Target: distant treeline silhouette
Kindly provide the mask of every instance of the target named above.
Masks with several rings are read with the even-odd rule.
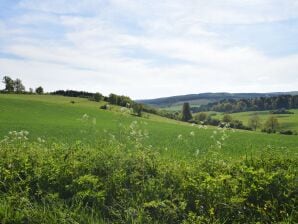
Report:
[[[208,111],[226,112],[230,113],[234,112],[255,111],[271,110],[282,109],[282,108],[287,109],[293,109],[298,108],[298,95],[279,95],[281,96],[264,97],[245,99],[236,100],[232,99],[227,99],[205,105],[198,107],[192,107],[191,109],[193,112]]]

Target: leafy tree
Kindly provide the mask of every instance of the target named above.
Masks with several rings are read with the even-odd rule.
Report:
[[[3,78],[3,82],[5,85],[5,91],[9,92],[13,92],[14,90],[14,83],[13,79],[12,79],[8,76],[4,76]]]
[[[277,127],[278,129],[279,124],[278,119],[274,116],[270,116],[265,123],[265,127],[268,131],[272,132],[276,132]]]
[[[15,92],[17,93],[21,93],[25,91],[25,86],[23,85],[21,80],[20,79],[16,79],[13,83],[13,87]]]
[[[136,103],[134,104],[133,105],[133,113],[140,117],[142,116],[143,106],[144,105]]]
[[[188,102],[186,102],[183,104],[182,111],[182,121],[188,121],[192,119],[192,115],[190,110],[190,106]]]
[[[40,86],[37,88],[36,88],[35,92],[38,94],[43,94],[44,92],[43,88]]]
[[[29,88],[29,93],[32,94],[33,94],[33,88]]]
[[[115,94],[111,93],[108,98],[108,102],[110,102],[112,104],[117,105],[118,101],[118,96]]]
[[[231,115],[228,114],[224,114],[224,115],[222,119],[223,122],[228,123],[232,122],[232,120],[233,120]]]
[[[194,118],[194,119],[198,121],[202,121],[202,122],[206,120],[207,120],[208,115],[206,114],[208,113],[202,112],[197,114],[196,114]]]
[[[94,100],[97,102],[101,101],[102,97],[102,94],[101,94],[97,92],[97,93],[94,94]]]
[[[259,127],[261,126],[261,121],[259,116],[255,113],[256,114],[254,114],[250,117],[248,122],[248,126],[254,130],[255,130]]]

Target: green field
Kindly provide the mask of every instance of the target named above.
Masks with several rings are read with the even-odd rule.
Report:
[[[85,99],[55,96],[17,95],[0,95],[0,109],[1,113],[0,120],[1,125],[0,136],[4,136],[10,131],[26,130],[30,132],[30,139],[44,138],[50,142],[64,142],[73,143],[78,140],[94,144],[104,136],[106,131],[116,136],[119,135],[120,129],[119,125],[127,126],[135,120],[144,122],[141,127],[148,131],[149,138],[145,140],[148,145],[152,145],[157,150],[168,155],[171,154],[180,158],[191,157],[199,152],[206,152],[217,140],[221,138],[220,133],[215,127],[209,127],[203,130],[188,124],[168,119],[153,115],[146,115],[147,118],[140,118],[125,113],[121,113],[119,107],[113,107],[111,112],[99,109],[103,102],[99,103],[93,102]],[[297,136],[270,135],[256,132],[227,130],[228,137],[224,141],[221,154],[237,158],[248,154],[257,154],[263,149],[269,146],[278,149],[290,151],[295,153],[298,151]],[[89,116],[89,121],[80,120],[85,113]],[[182,135],[182,139],[178,139],[178,135]],[[194,131],[194,136],[189,134]],[[72,105],[70,101],[76,101]],[[91,120],[95,120],[94,125]],[[210,137],[214,135],[214,140]],[[170,150],[170,152],[164,150],[166,149]],[[216,134],[212,134],[215,130]]]
[[[297,223],[298,218],[297,207],[297,181],[298,137],[213,127],[204,127],[167,119],[155,115],[145,114],[141,118],[133,115],[126,109],[114,106],[107,110],[99,109],[105,102],[93,102],[86,99],[44,95],[24,95],[2,94],[0,101],[0,223],[161,223],[182,223],[187,224],[214,223]]]
[[[292,109],[288,111],[290,111],[294,113],[295,114],[271,114],[270,111],[256,111],[248,112],[232,113],[231,115],[234,119],[241,120],[246,126],[248,123],[249,118],[254,114],[257,114],[260,118],[261,119],[261,123],[265,123],[269,116],[274,116],[278,118],[279,126],[279,130],[294,130],[298,131],[298,109]],[[217,115],[213,117],[215,118],[220,119],[223,117],[223,114],[217,113]]]

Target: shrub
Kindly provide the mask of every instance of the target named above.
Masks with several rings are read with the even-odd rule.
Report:
[[[296,134],[294,131],[290,130],[282,130],[281,129],[280,134],[288,135],[292,135]]]
[[[109,105],[107,104],[100,106],[100,109],[106,110],[109,109]]]

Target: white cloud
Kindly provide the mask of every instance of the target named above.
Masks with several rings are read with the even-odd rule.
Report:
[[[279,1],[275,0],[251,1],[246,0],[242,1],[231,0],[223,2],[215,1],[141,1],[113,0],[108,2],[87,0],[83,1],[75,1],[71,4],[67,1],[47,1],[25,0],[20,3],[21,8],[26,9],[22,15],[17,15],[10,19],[10,23],[14,20],[13,26],[8,26],[5,22],[0,23],[0,27],[6,27],[5,35],[0,28],[0,38],[4,38],[7,44],[0,46],[0,51],[21,57],[23,61],[11,58],[0,58],[1,73],[21,78],[28,87],[42,85],[49,91],[60,89],[80,89],[88,91],[100,91],[105,94],[112,92],[129,95],[134,98],[145,98],[211,91],[252,92],[279,91],[295,90],[298,83],[298,79],[295,73],[298,69],[298,54],[289,56],[273,57],[265,54],[259,50],[245,45],[231,45],[226,43],[218,33],[208,30],[208,24],[212,23],[221,24],[248,24],[286,20],[298,17],[298,5],[296,1]],[[54,27],[59,37],[45,36]],[[134,52],[134,56],[127,54],[127,50]],[[49,24],[53,27],[42,27],[42,24]]]

